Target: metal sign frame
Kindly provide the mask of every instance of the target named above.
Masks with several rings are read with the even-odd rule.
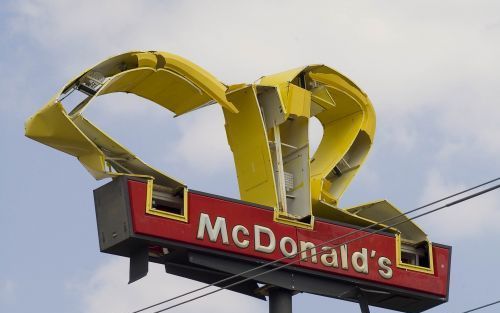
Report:
[[[185,222],[148,214],[146,210],[146,182],[130,177],[120,177],[94,191],[99,239],[101,251],[130,258],[130,283],[147,275],[148,261],[163,264],[168,273],[207,283],[211,283],[248,270],[274,259],[265,253],[246,255],[240,252],[245,251],[232,244],[231,248],[241,253],[221,249],[223,237],[219,233],[216,243],[196,239],[201,207],[204,214],[225,214],[229,226],[231,214],[240,214],[230,210],[237,207],[248,212],[246,217],[267,211],[269,220],[266,226],[278,233],[280,228],[294,226],[283,226],[272,221],[272,208],[270,208],[196,191],[188,191],[191,219]],[[406,275],[410,281],[421,281],[428,278],[429,284],[442,285],[441,295],[420,291],[382,280],[369,280],[361,274],[357,277],[349,276],[344,273],[335,273],[319,270],[311,266],[294,265],[269,273],[264,273],[267,268],[240,276],[244,278],[263,272],[259,277],[229,289],[231,290],[264,300],[270,288],[276,287],[294,292],[305,292],[360,303],[361,306],[368,305],[406,312],[421,312],[447,301],[448,296],[451,247],[433,243],[433,247],[441,252],[435,254],[438,264],[443,266],[443,270],[432,274],[403,270],[399,271],[394,265],[394,275]],[[164,236],[151,230],[155,228],[175,227],[174,232],[183,231],[182,238],[192,238],[191,242],[178,239],[182,237]],[[396,250],[396,241],[393,233],[373,234],[374,239],[380,236],[392,238],[392,249]],[[361,240],[359,244],[348,247],[372,246],[377,240]],[[352,231],[355,226],[329,222]],[[141,223],[157,224],[147,230],[141,227]],[[131,190],[129,186],[140,186],[144,189]],[[395,252],[388,258],[395,264]],[[426,289],[419,282],[412,287]],[[141,208],[133,207],[142,202]],[[220,286],[231,284],[232,280]],[[294,228],[298,231],[308,230]],[[308,254],[309,261],[313,255]],[[264,289],[258,286],[264,284]],[[221,209],[225,205],[229,207]],[[315,223],[323,223],[319,220]]]

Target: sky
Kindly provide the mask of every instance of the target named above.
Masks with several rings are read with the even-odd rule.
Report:
[[[128,312],[197,287],[202,284],[166,274],[161,266],[153,266],[148,277],[128,286],[128,263],[125,258],[99,253],[92,190],[106,182],[96,182],[75,159],[24,137],[24,121],[51,98],[65,83],[85,69],[113,55],[132,50],[159,50],[178,54],[205,68],[225,83],[253,82],[261,76],[309,64],[322,63],[339,70],[358,84],[372,100],[377,116],[377,130],[375,142],[367,161],[341,200],[344,207],[384,198],[405,211],[473,185],[500,176],[500,101],[498,95],[500,79],[500,2],[493,1],[126,1],[2,0],[0,7],[0,160],[3,165],[0,183],[0,312]],[[232,157],[226,140],[221,109],[215,105],[175,119],[170,113],[151,103],[129,95],[101,96],[85,115],[149,163],[184,181],[190,188],[237,198],[238,192]],[[428,312],[459,312],[500,298],[500,248],[500,192],[496,191],[421,219],[418,223],[429,235],[431,241],[453,246],[450,301]],[[224,290],[217,294],[170,311],[182,313],[204,310],[222,312],[267,312],[267,303]],[[313,295],[300,294],[294,297],[294,312],[308,312],[313,307],[323,311],[359,312],[358,305]],[[310,141],[317,143],[322,131],[313,124]],[[498,312],[499,306],[481,312]],[[388,312],[373,308],[371,312]]]

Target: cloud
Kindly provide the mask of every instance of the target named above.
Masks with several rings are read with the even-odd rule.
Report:
[[[71,290],[80,293],[82,301],[78,310],[86,313],[131,312],[160,301],[200,287],[205,285],[194,281],[167,274],[162,266],[150,263],[150,271],[148,276],[128,286],[128,260],[116,257],[102,265],[86,279],[79,281],[74,281],[69,284]],[[207,297],[176,308],[176,312],[213,312],[230,313],[236,311],[243,313],[261,311],[265,303],[230,291],[222,291]],[[163,304],[155,309],[159,309],[168,306]],[[203,292],[209,291],[215,289],[208,289]],[[170,305],[178,302],[173,301]]]
[[[401,122],[396,121],[392,124],[387,126],[384,130],[384,135],[380,139],[382,145],[386,145],[391,146],[399,151],[408,152],[412,150],[416,147],[417,142],[419,138],[418,131],[416,128],[410,127],[401,127]]]
[[[175,147],[175,152],[168,151],[166,154],[168,163],[175,165],[184,165],[188,171],[200,174],[212,174],[226,170],[233,167],[233,160],[232,153],[228,145],[224,125],[224,119],[223,114],[219,105],[213,105],[209,107],[203,108],[188,115],[179,117],[179,130],[181,134],[176,142],[171,145]]]
[[[381,121],[390,124],[391,136],[385,136],[389,144],[411,150],[420,142],[425,142],[427,134],[421,129],[433,129],[444,138],[440,156],[446,156],[450,150],[461,148],[458,153],[471,153],[464,147],[472,145],[475,150],[492,157],[500,154],[500,124],[497,119],[500,114],[500,107],[494,100],[500,69],[497,57],[500,53],[498,9],[500,4],[470,5],[465,2],[425,2],[417,6],[404,3],[376,3],[365,1],[339,4],[331,1],[301,2],[255,1],[252,6],[232,1],[218,1],[216,5],[202,5],[198,2],[106,1],[91,0],[83,2],[29,0],[10,3],[9,31],[33,40],[49,57],[48,72],[62,72],[69,77],[110,55],[136,49],[164,50],[180,54],[204,67],[226,83],[251,82],[260,76],[311,63],[325,63],[344,72],[361,86],[371,98]],[[199,169],[213,169],[223,150],[216,142],[209,149],[215,153],[202,163],[194,166]],[[181,156],[189,158],[200,152],[208,153],[207,144],[200,140],[200,150],[195,151],[188,139],[181,141]],[[202,124],[193,131],[206,130],[195,136],[201,139],[209,138],[215,127]],[[205,117],[200,117],[197,121],[209,120],[211,112],[204,110]],[[182,128],[186,132],[193,132],[192,128]],[[194,135],[185,133],[181,137],[186,138]]]
[[[376,3],[365,1],[339,4],[333,1],[315,1],[314,5],[299,1],[280,2],[256,0],[252,6],[232,1],[219,1],[217,5],[202,5],[198,2],[106,1],[91,0],[79,3],[56,0],[10,1],[8,22],[10,34],[34,42],[41,52],[49,76],[71,76],[112,54],[135,49],[165,50],[182,55],[205,68],[226,83],[250,82],[261,76],[309,63],[325,63],[347,74],[365,90],[372,100],[384,133],[378,133],[375,144],[391,147],[407,153],[419,148],[425,149],[432,140],[438,146],[425,153],[435,154],[437,165],[461,166],[455,160],[456,154],[474,162],[497,162],[500,151],[500,109],[496,93],[500,70],[497,58],[500,53],[498,3],[484,2],[472,6],[466,2],[457,1],[423,2],[418,5],[403,3]],[[206,174],[223,172],[232,161],[222,126],[222,115],[209,107],[181,118],[174,150],[170,141],[166,146],[168,163],[176,165],[180,159],[192,171]],[[23,85],[19,77],[31,77],[23,72],[30,69],[22,66],[16,76],[16,84]],[[121,111],[121,114],[139,114],[136,108]],[[311,134],[319,133],[312,128]]]
[[[498,161],[498,155],[500,155],[500,103],[494,100],[495,96],[491,92],[493,91],[488,89],[481,95],[468,95],[465,101],[457,102],[455,110],[451,110],[440,116],[440,120],[441,130],[446,134],[447,140],[442,149],[445,154],[447,150],[451,150],[456,154],[466,154],[472,152],[480,159],[485,156],[490,157]]]
[[[435,80],[444,77],[456,78],[456,73],[466,73],[478,68],[489,73],[495,73],[483,62],[495,59],[498,42],[490,40],[496,35],[490,29],[498,20],[494,12],[480,11],[477,6],[462,11],[464,5],[453,1],[455,14],[444,15],[430,12],[424,5],[414,7],[402,4],[374,4],[368,1],[339,5],[333,1],[316,1],[314,6],[300,1],[290,1],[285,4],[277,1],[255,1],[253,6],[231,1],[218,1],[218,5],[204,6],[195,1],[173,2],[100,1],[90,0],[83,3],[73,3],[57,0],[29,0],[11,4],[13,14],[10,23],[13,32],[27,36],[55,55],[62,56],[69,62],[60,68],[67,69],[89,60],[99,61],[98,57],[133,49],[163,49],[182,54],[231,82],[250,81],[262,75],[309,63],[327,62],[332,66],[340,66],[354,70],[358,78],[381,87],[384,92],[391,91],[393,95],[408,95],[411,91],[398,88],[413,83],[413,92],[429,90],[434,92],[444,87],[424,78],[431,74]],[[449,4],[444,1],[437,4],[431,2],[438,12],[442,9],[450,10]],[[409,103],[393,101],[394,109],[407,107]],[[311,18],[296,18],[305,12],[311,12]],[[470,24],[462,22],[466,16]],[[59,49],[52,49],[57,42]],[[455,34],[461,31],[461,38]],[[385,79],[379,79],[383,72]]]
[[[421,223],[426,231],[433,236],[432,240],[437,238],[440,241],[478,237],[500,233],[498,226],[498,221],[500,218],[500,196],[498,190],[480,196],[419,219],[417,223]],[[446,180],[438,170],[430,170],[427,176],[423,193],[421,197],[421,203],[427,203],[443,197],[457,192],[466,188],[465,185]],[[440,205],[459,199],[458,197],[439,204]]]
[[[188,176],[212,175],[221,173],[233,168],[233,157],[227,141],[224,125],[224,119],[222,110],[218,104],[196,110],[185,115],[175,118],[173,114],[162,107],[150,101],[130,94],[117,93],[104,96],[88,107],[84,114],[99,127],[137,154],[145,160],[154,160],[158,163],[152,165],[164,169],[170,174],[173,170],[174,176],[183,179]]]

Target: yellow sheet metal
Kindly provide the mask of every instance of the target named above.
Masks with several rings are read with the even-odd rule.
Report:
[[[115,92],[123,92],[132,93],[150,100],[177,114],[181,114],[205,105],[217,102],[225,109],[237,113],[236,109],[225,97],[226,87],[206,71],[179,56],[167,53],[154,52],[131,52],[116,56],[96,65],[68,83],[38,112],[26,121],[26,136],[76,157],[97,180],[122,174],[133,175],[143,175],[154,178],[160,183],[173,188],[184,186],[183,183],[153,168],[142,161],[130,151],[123,147],[82,116],[83,110],[98,96]],[[68,114],[62,104],[64,97],[69,93],[83,87],[92,87],[89,96]]]
[[[345,211],[367,219],[368,220],[379,222],[389,220],[388,224],[395,224],[399,223],[400,224],[396,227],[404,238],[408,241],[416,242],[421,242],[427,240],[427,235],[419,226],[414,223],[398,209],[396,207],[386,200],[380,200],[346,209]]]
[[[59,150],[74,156],[78,158],[83,165],[87,168],[96,179],[100,179],[107,176],[103,170],[105,166],[105,155],[80,129],[76,127],[65,111],[61,103],[55,100],[52,100],[34,115],[27,120],[26,125],[26,136]]]
[[[155,179],[155,183],[174,191],[187,186],[183,183],[148,165],[82,116],[84,110],[97,96],[118,92],[132,93],[152,101],[179,116],[213,103],[219,103],[223,109],[227,138],[234,156],[241,199],[275,208],[275,221],[301,227],[312,228],[314,215],[363,227],[399,214],[399,210],[385,201],[376,202],[345,210],[338,207],[338,201],[364,162],[373,142],[376,126],[374,109],[367,95],[349,79],[335,70],[323,65],[311,65],[263,77],[255,84],[240,84],[227,87],[205,70],[187,60],[169,53],[152,51],[134,51],[112,57],[87,70],[68,83],[41,109],[26,121],[26,136],[76,157],[96,179],[126,174]],[[318,118],[325,132],[314,157],[309,155],[308,125],[310,118]],[[415,241],[425,240],[425,234],[412,220],[390,231],[401,233],[404,240]],[[88,96],[69,113],[63,108],[64,98],[73,92],[83,92]],[[397,221],[407,219],[401,216]]]
[[[238,179],[240,195],[243,200],[248,200],[266,206],[277,208],[278,204],[272,162],[264,122],[259,108],[255,86],[247,86],[228,93],[227,98],[235,105],[239,112],[238,115],[224,110],[226,132],[229,144],[233,153]]]
[[[236,92],[230,90],[231,100],[242,114],[225,112],[227,136],[234,155],[242,200],[273,206],[283,215],[290,218],[304,218],[309,215],[338,219],[360,225],[366,225],[371,221],[337,208],[338,201],[364,161],[372,143],[375,127],[374,111],[368,98],[356,85],[338,72],[323,65],[311,65],[263,77],[251,88]],[[323,138],[314,156],[309,160],[307,126],[310,117],[317,117],[324,129]],[[274,87],[278,92],[277,97],[273,97],[262,87]],[[292,177],[295,187],[286,189],[286,181]],[[305,186],[301,178],[304,174],[309,178]],[[299,160],[305,156],[306,165]],[[305,123],[299,122],[301,118],[306,118]],[[304,196],[311,201],[303,202]],[[305,151],[294,153],[305,147]],[[300,208],[293,207],[300,202]],[[295,171],[298,167],[302,171]],[[267,194],[272,190],[274,194]]]
[[[316,117],[321,122],[324,131],[322,140],[315,154],[311,159],[311,193],[314,215],[321,215],[323,210],[329,210],[322,206],[315,206],[320,200],[336,206],[342,194],[361,166],[369,150],[373,140],[375,129],[375,117],[373,108],[370,101],[364,92],[351,81],[336,71],[324,65],[312,65],[260,78],[259,85],[274,86],[279,88],[282,98],[285,117],[296,116]],[[337,177],[334,174],[334,168],[343,165],[349,169]]]

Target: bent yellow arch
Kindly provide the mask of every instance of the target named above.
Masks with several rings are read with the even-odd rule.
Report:
[[[361,226],[367,226],[392,216],[400,215],[400,211],[384,200],[344,210],[338,207],[338,201],[364,162],[373,142],[375,130],[375,115],[372,104],[366,94],[344,75],[324,65],[312,65],[264,77],[254,84],[224,85],[208,72],[187,60],[169,53],[152,51],[134,51],[112,57],[87,70],[65,85],[51,100],[26,122],[26,136],[76,157],[96,179],[126,175],[144,177],[149,183],[149,193],[161,194],[163,200],[186,209],[179,214],[156,212],[149,202],[151,213],[183,221],[187,221],[186,185],[147,164],[82,116],[85,107],[100,95],[116,92],[132,93],[152,101],[178,115],[218,102],[223,109],[227,138],[234,156],[241,199],[275,208],[275,221],[312,229],[314,216]],[[403,241],[414,242],[428,241],[425,233],[405,217],[399,217],[407,222],[393,230]],[[313,116],[320,121],[324,130],[324,135],[314,156],[309,156],[308,123]],[[68,114],[62,104],[66,96],[73,92],[81,92],[87,97]]]
[[[368,225],[371,221],[337,208],[338,201],[364,161],[373,141],[375,129],[375,115],[371,102],[363,91],[347,78],[338,72],[324,65],[311,65],[272,75],[263,77],[254,85],[231,86],[227,93],[228,98],[242,114],[236,114],[225,111],[226,126],[229,143],[234,154],[241,196],[244,200],[259,203],[277,208],[277,218],[286,221],[301,220],[312,226],[311,216],[320,216],[356,224]],[[309,158],[308,124],[311,117],[317,117],[324,129],[323,138],[314,156]],[[294,186],[287,186],[291,181]]]
[[[142,175],[155,178],[157,182],[170,186],[184,186],[184,184],[153,168],[142,161],[130,151],[115,141],[82,116],[83,109],[98,96],[115,92],[133,93],[156,103],[178,115],[185,113],[205,105],[217,102],[225,109],[237,113],[235,107],[226,100],[225,93],[226,87],[206,71],[194,64],[178,56],[163,52],[129,52],[111,58],[96,65],[68,83],[38,112],[26,122],[26,136],[76,157],[97,180],[122,174]],[[74,91],[83,92],[88,97],[68,114],[62,104],[64,97]]]

